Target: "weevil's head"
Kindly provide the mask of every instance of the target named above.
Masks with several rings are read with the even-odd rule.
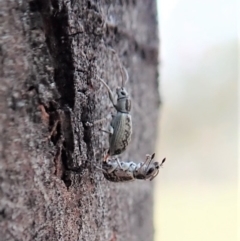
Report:
[[[160,166],[159,162],[153,162],[155,163],[151,163],[146,171],[146,174],[145,179],[149,179],[152,180],[157,176],[159,172]]]
[[[126,99],[130,97],[129,96],[128,93],[124,87],[118,87],[116,90],[117,98],[118,100],[122,99]]]
[[[119,87],[116,89],[117,99],[117,108],[119,112],[125,113],[129,113],[131,109],[131,100],[128,94],[128,93],[124,87]]]
[[[128,73],[125,67],[122,66],[121,70],[122,80],[122,85],[116,89],[117,99],[117,104],[116,106],[118,111],[124,113],[129,113],[131,109],[131,100],[126,89],[125,90],[125,86],[129,79]]]
[[[148,167],[148,169],[146,171],[146,179],[149,179],[151,181],[158,175],[160,167],[162,167],[163,164],[166,160],[166,158],[164,158],[161,163],[161,164],[158,162],[151,163]],[[153,157],[152,158],[153,160]]]

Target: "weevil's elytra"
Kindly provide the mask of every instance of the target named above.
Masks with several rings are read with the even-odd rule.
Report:
[[[103,173],[105,178],[110,181],[113,182],[122,182],[133,181],[137,179],[145,180],[149,180],[151,181],[158,175],[160,167],[162,166],[166,159],[164,158],[161,163],[157,162],[153,162],[153,157],[154,159],[155,154],[151,155],[146,155],[146,159],[145,161],[140,163],[136,163],[131,161],[121,161],[121,162],[116,158],[112,158],[112,159],[105,162],[103,162],[102,167]]]
[[[129,99],[127,99],[125,104],[125,108],[129,113],[131,109],[131,100]]]
[[[123,113],[118,112],[114,118],[112,120],[111,125],[113,128],[113,134],[109,134],[109,150],[108,152],[109,156],[118,155],[125,151],[128,145],[131,140],[132,128],[132,122],[131,117],[129,114]]]

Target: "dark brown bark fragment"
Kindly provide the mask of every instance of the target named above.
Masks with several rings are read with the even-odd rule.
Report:
[[[97,80],[97,76],[104,78],[113,90],[120,84],[120,71],[116,55],[112,53],[111,49],[115,50],[123,65],[127,68],[130,78],[127,88],[132,98],[133,135],[131,144],[121,158],[141,161],[145,158],[145,154],[153,152],[155,142],[159,100],[157,88],[157,66],[158,46],[155,1],[148,0],[134,1],[79,1],[54,0],[16,1],[0,1],[0,133],[1,137],[0,142],[0,240],[90,240],[141,240],[145,241],[153,239],[152,201],[152,186],[150,182],[139,181],[122,184],[108,182],[96,167],[100,167],[104,151],[108,144],[108,136],[98,131],[98,127],[87,127],[86,122],[102,118],[114,112],[106,91]],[[68,171],[67,168],[77,168],[79,173]]]

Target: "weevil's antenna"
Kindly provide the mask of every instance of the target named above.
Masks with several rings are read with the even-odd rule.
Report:
[[[122,89],[128,81],[129,80],[129,76],[127,71],[126,68],[122,66],[121,68],[122,82]]]
[[[114,98],[113,94],[111,90],[104,80],[102,78],[98,77],[98,78],[105,87],[107,89],[109,96],[110,99],[113,104],[114,104]]]
[[[160,166],[161,168],[166,160],[166,158],[164,158],[161,163]]]
[[[122,89],[128,81],[129,80],[129,76],[127,71],[125,67],[123,66],[122,65],[120,59],[118,55],[114,49],[110,48],[111,52],[117,57],[118,64],[120,68],[122,79],[122,87],[121,85]]]
[[[155,154],[154,152],[151,156],[150,160],[146,169],[145,168],[146,172],[147,174],[147,171],[151,163],[155,156]]]

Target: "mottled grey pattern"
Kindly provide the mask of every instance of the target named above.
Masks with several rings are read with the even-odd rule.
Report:
[[[111,124],[112,127],[114,127],[114,133],[109,136],[109,143],[111,143],[109,151],[110,156],[115,155],[121,154],[122,152],[126,150],[127,147],[131,140],[132,128],[132,122],[131,115],[129,114],[121,113],[117,113],[115,117],[112,121]]]

